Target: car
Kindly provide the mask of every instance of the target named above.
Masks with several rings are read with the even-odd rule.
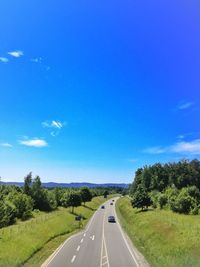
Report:
[[[105,206],[103,205],[102,204],[101,209],[105,209]]]
[[[113,199],[112,201],[114,202],[116,200]]]
[[[111,202],[110,205],[113,205],[113,202]]]
[[[116,221],[114,216],[108,216],[108,222],[110,222],[115,223]]]

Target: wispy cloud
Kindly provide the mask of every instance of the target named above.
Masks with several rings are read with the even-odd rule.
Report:
[[[135,163],[139,160],[135,158],[130,159],[128,161],[132,163]]]
[[[59,129],[63,128],[66,123],[61,122],[56,120],[51,120],[53,121],[48,121],[42,122],[42,126],[45,128],[54,128]]]
[[[46,121],[42,122],[42,126],[45,128],[47,128],[51,129],[50,135],[54,137],[58,135],[59,135],[59,134],[61,130],[66,124],[66,122],[62,122],[57,120],[53,120],[51,121]]]
[[[143,150],[144,153],[153,154],[162,154],[166,152],[166,148],[158,146],[154,147],[150,147]]]
[[[31,147],[35,147],[39,148],[48,146],[48,144],[45,140],[41,139],[39,139],[33,138],[35,139],[20,140],[19,141],[20,144],[23,145]]]
[[[0,57],[0,62],[6,63],[10,60],[8,58],[4,57]]]
[[[0,145],[3,147],[12,148],[13,146],[9,143],[1,143]]]
[[[194,139],[196,140],[188,141],[180,141],[170,146],[164,147],[151,147],[144,150],[143,151],[144,153],[153,154],[158,154],[171,153],[175,153],[191,155],[200,155],[200,139]]]
[[[180,110],[184,110],[189,108],[195,104],[192,102],[182,102],[182,103],[178,105],[178,109]]]
[[[37,58],[32,58],[31,61],[35,63],[41,63],[42,61],[42,57],[35,57]]]
[[[14,51],[8,52],[9,55],[14,57],[18,58],[24,55],[23,51],[19,50]]]

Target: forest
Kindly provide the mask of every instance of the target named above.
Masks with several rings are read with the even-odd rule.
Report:
[[[129,193],[131,197],[132,206],[137,208],[146,209],[150,206],[154,208],[166,209],[170,209],[175,212],[187,214],[200,214],[200,162],[198,159],[188,160],[185,159],[178,162],[168,163],[165,164],[157,163],[153,165],[140,168],[136,171],[134,180],[130,187]]]

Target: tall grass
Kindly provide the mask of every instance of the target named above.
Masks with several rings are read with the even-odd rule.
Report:
[[[71,213],[71,209],[61,208],[53,212],[49,213],[39,212],[34,214],[34,217],[28,221],[24,222],[19,222],[12,226],[0,229],[0,267],[9,267],[20,266],[30,258],[34,254],[41,249],[51,240],[62,235],[66,235],[73,232],[79,228],[78,224],[75,220],[75,215]],[[102,197],[96,197],[90,202],[86,203],[86,207],[80,206],[82,207],[75,208],[75,213],[80,214],[85,218],[82,225],[85,225],[95,210],[99,205],[106,200]],[[61,242],[63,241],[61,238]]]
[[[200,266],[200,216],[184,215],[173,213],[172,211],[162,210],[151,210],[144,212],[139,212],[135,209],[133,209],[128,198],[120,198],[117,203],[117,212],[123,227],[139,250],[142,252],[152,267],[186,267],[190,266],[195,267]]]

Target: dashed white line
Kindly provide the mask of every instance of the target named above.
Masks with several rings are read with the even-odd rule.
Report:
[[[80,244],[77,248],[77,251],[81,250],[80,249]]]
[[[90,237],[90,238],[93,242],[95,238],[95,235],[91,236]]]
[[[71,261],[72,264],[76,258],[76,255],[74,255]]]
[[[84,238],[86,235],[86,233],[84,233]]]
[[[83,243],[83,237],[80,242]]]

